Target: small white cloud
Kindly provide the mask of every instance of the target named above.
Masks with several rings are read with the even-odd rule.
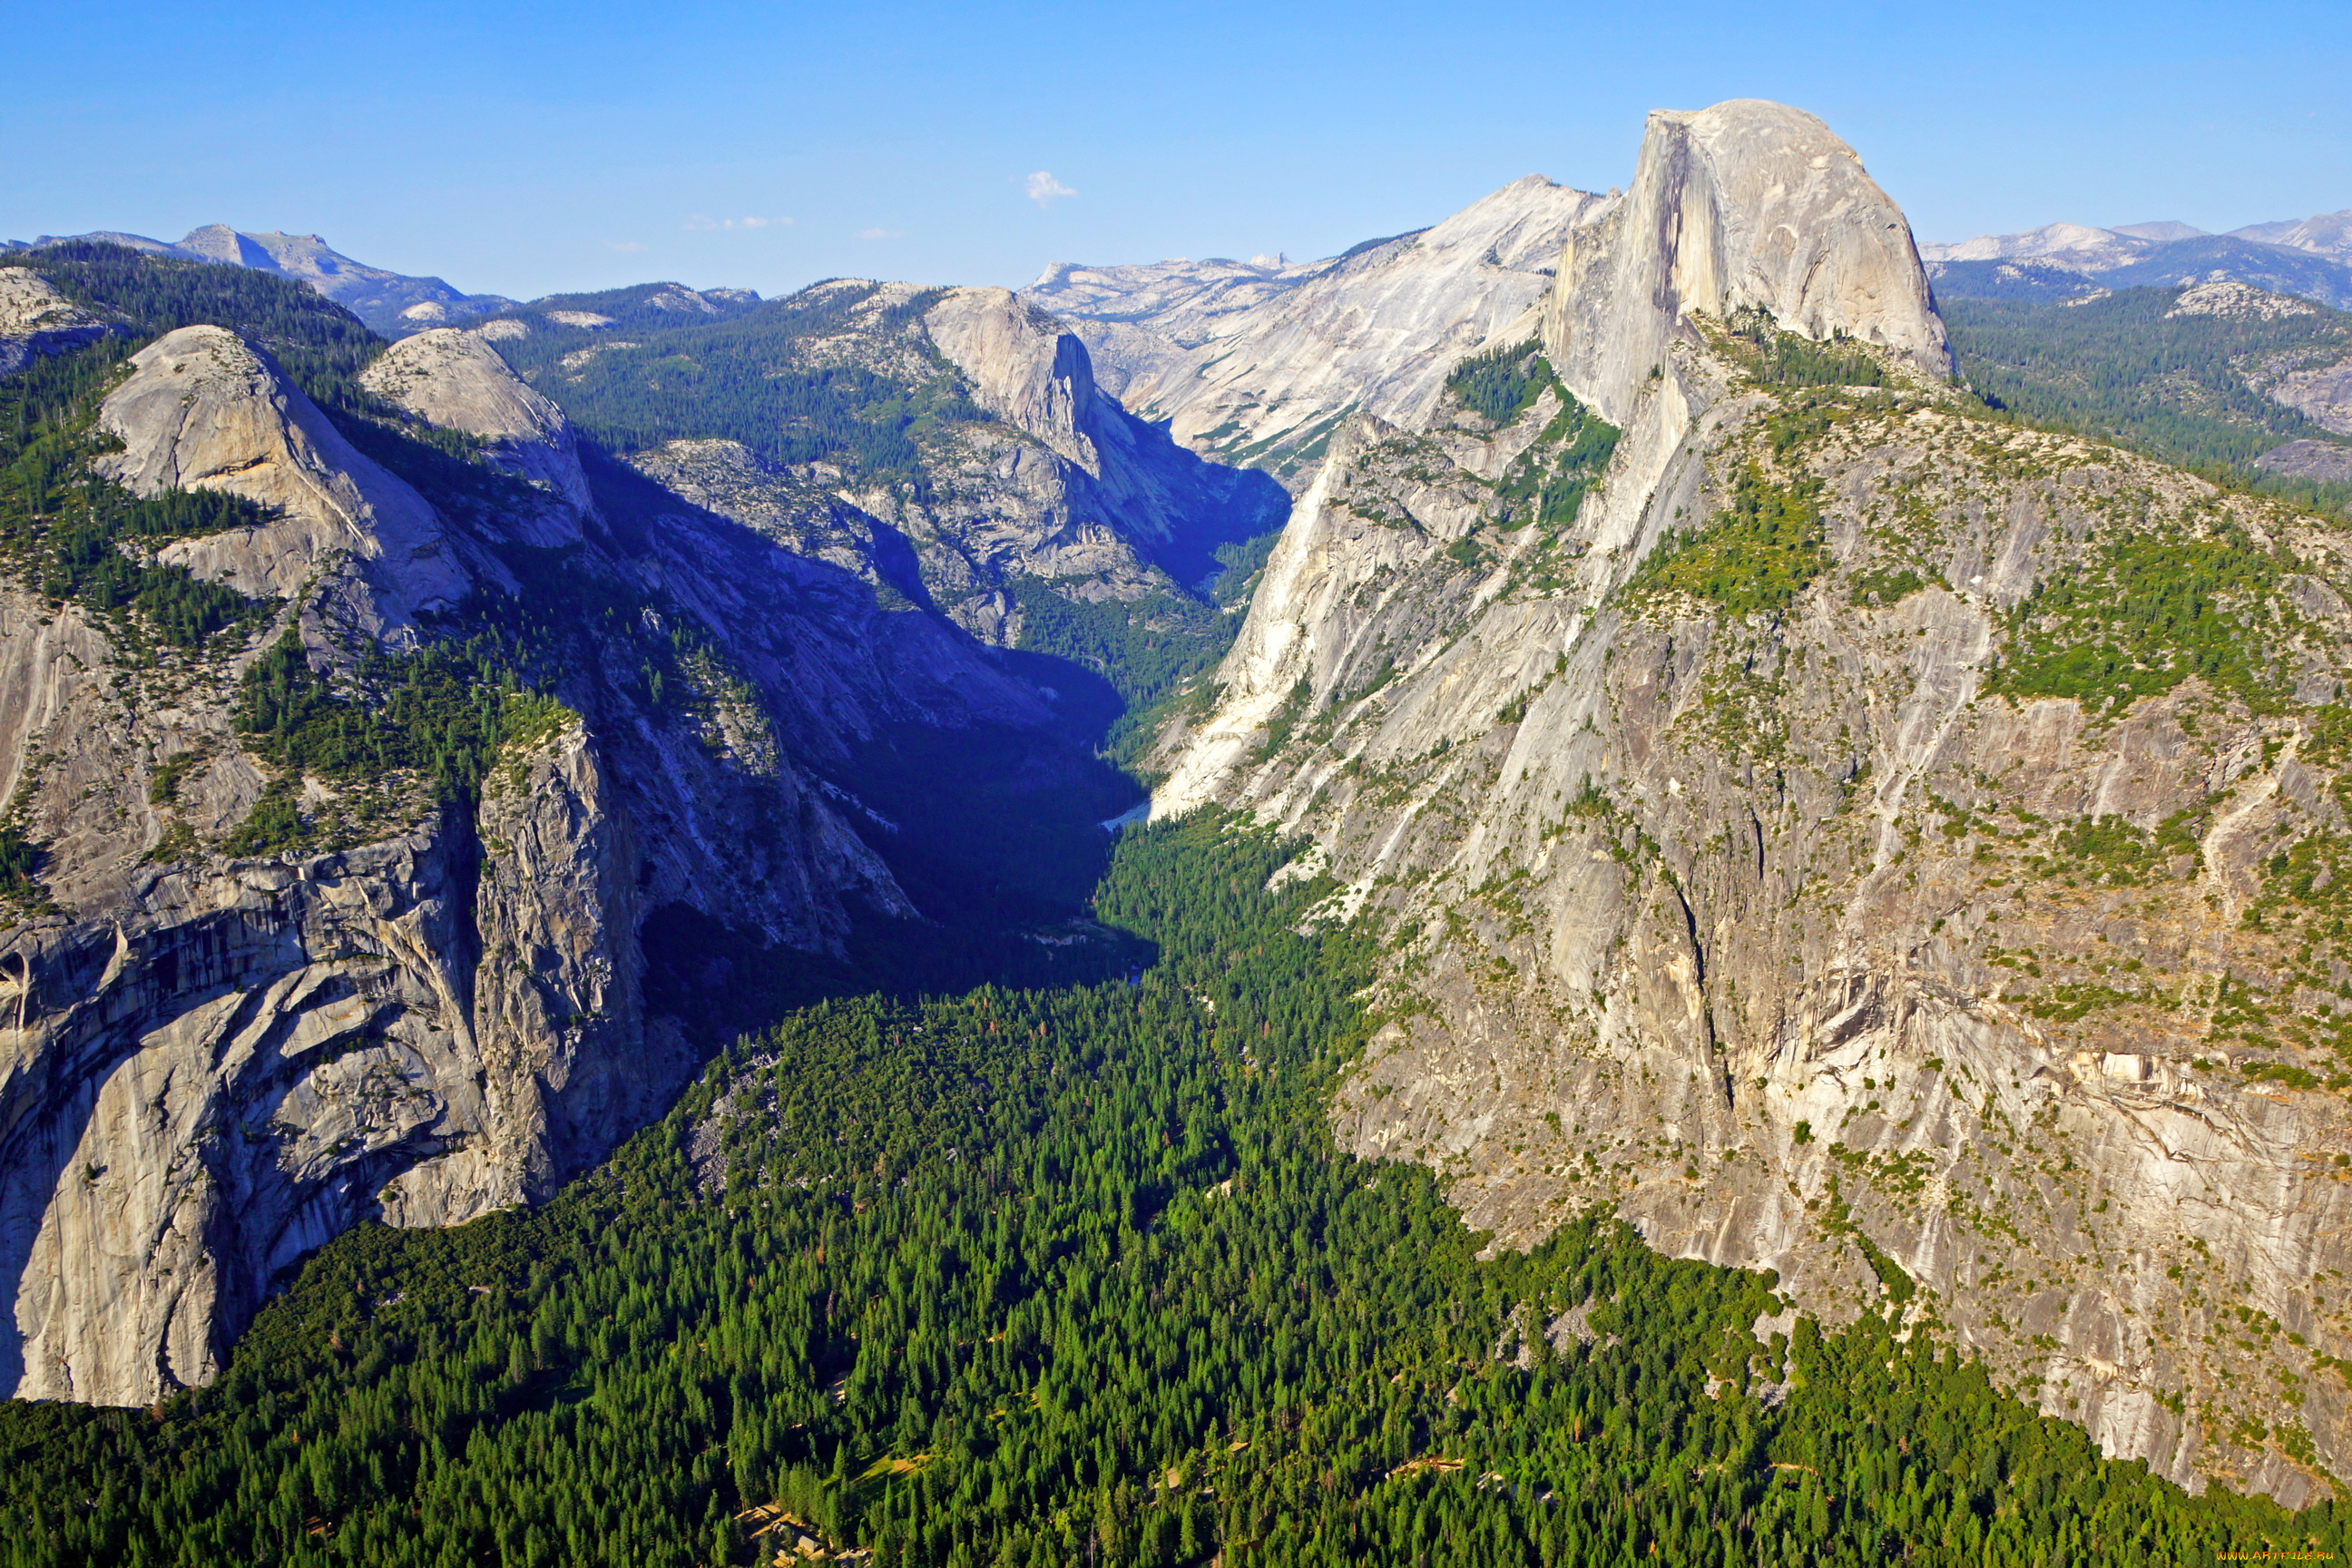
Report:
[[[775,226],[789,226],[794,221],[789,216],[733,217],[716,219],[701,215],[697,215],[686,221],[683,226],[691,231],[757,230]]]
[[[626,241],[604,241],[604,247],[622,252],[642,252],[646,247],[642,242],[628,240]]]
[[[1049,208],[1052,202],[1058,198],[1076,196],[1079,193],[1063,184],[1051,173],[1040,170],[1028,174],[1025,184],[1025,193],[1028,198],[1035,202],[1043,208]]]
[[[858,231],[857,237],[866,240],[879,240],[903,237],[903,232],[878,227],[871,227]]]

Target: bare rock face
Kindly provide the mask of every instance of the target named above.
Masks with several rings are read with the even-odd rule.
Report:
[[[1122,401],[1203,455],[1264,466],[1297,492],[1306,489],[1339,422],[1358,409],[1402,425],[1419,422],[1435,405],[1445,372],[1465,353],[1536,335],[1527,313],[1545,298],[1564,237],[1609,205],[1609,200],[1529,174],[1430,228],[1310,264],[1171,261],[1146,267],[1108,268],[1055,264],[1024,296],[1073,321]]]
[[[924,324],[933,342],[967,376],[981,406],[1034,437],[1064,458],[1098,475],[1101,460],[1085,428],[1098,419],[1092,370],[1083,345],[1047,312],[1017,300],[1011,291],[994,287],[954,289],[925,313]]]
[[[2300,413],[2318,426],[2341,435],[2352,436],[2352,359],[2340,363],[2296,371],[2284,376],[2264,390],[2269,397]]]
[[[107,330],[105,324],[79,307],[36,272],[21,268],[0,268],[0,377],[16,374],[35,355],[51,353],[98,338]]]
[[[1507,428],[1442,412],[1415,427],[1359,419],[1300,501],[1227,661],[1215,711],[1165,736],[1156,815],[1215,802],[1310,836],[1340,887],[1327,909],[1384,921],[1383,1026],[1334,1106],[1343,1145],[1442,1170],[1470,1222],[1523,1247],[1591,1207],[1621,1214],[1667,1253],[1779,1270],[1784,1292],[1832,1321],[1876,1307],[1959,1344],[2027,1400],[2192,1488],[2212,1478],[2302,1503],[2352,1467],[2343,1365],[2352,1361],[2352,1129],[2334,887],[2352,868],[2351,767],[2336,704],[2352,637],[2352,556],[2305,516],[2088,443],[1990,424],[1943,380],[1933,322],[1908,314],[1913,290],[1868,268],[1908,251],[1806,117],[1738,105],[1654,123],[1644,177],[1561,269],[1554,342],[1587,356],[1570,391],[1631,398],[1607,475],[1570,517],[1529,521],[1496,487],[1554,426],[1550,392]],[[1871,344],[1885,389],[1783,387],[1715,312],[1746,304]],[[2207,664],[2131,607],[2211,572],[2253,572],[2215,597],[2211,632],[2252,663]],[[1811,175],[1829,181],[1828,235],[1748,247]],[[2099,638],[2145,638],[2123,666],[2095,664]]]
[[[626,1132],[658,1112],[667,1089],[689,1072],[694,1061],[673,1020],[648,1028],[642,999],[644,959],[634,938],[642,919],[639,885],[643,866],[633,830],[585,728],[576,723],[503,761],[486,784],[475,824],[483,852],[473,907],[480,955],[473,975],[472,1016],[491,1137],[404,1172],[383,1194],[386,1219],[402,1225],[444,1225],[549,1193],[561,1178],[590,1163]]]
[[[132,357],[132,375],[105,398],[100,423],[123,445],[99,463],[99,472],[142,496],[171,489],[222,490],[274,510],[277,520],[256,529],[173,542],[161,557],[255,596],[289,596],[322,571],[351,562],[364,584],[372,628],[408,626],[419,611],[451,605],[469,584],[433,508],[407,484],[357,451],[265,354],[223,327],[191,326],[168,333]]]
[[[2352,447],[2307,437],[2284,444],[2254,458],[2254,466],[2287,476],[2340,482],[2352,480]]]
[[[908,385],[953,391],[969,400],[962,416],[942,420],[921,455],[925,486],[874,481],[836,462],[775,463],[734,439],[680,439],[629,455],[630,464],[681,497],[757,531],[783,547],[852,572],[898,600],[941,612],[971,635],[1001,647],[1018,642],[1024,625],[1015,593],[1026,580],[1079,603],[1137,602],[1176,592],[1214,568],[1202,542],[1243,537],[1278,522],[1287,500],[1265,476],[1202,461],[1097,388],[1087,345],[1060,321],[1003,289],[921,289],[907,284],[839,283],[808,290],[813,304],[835,292],[850,300],[843,331],[793,349],[808,363],[855,365]]]
[[[443,328],[419,332],[394,344],[367,367],[362,384],[432,425],[483,438],[500,468],[554,495],[574,510],[573,526],[565,539],[559,521],[529,542],[550,547],[577,541],[576,516],[593,505],[572,431],[559,408],[514,375],[492,346],[478,333]]]
[[[856,914],[917,915],[885,859],[856,831],[859,749],[906,729],[1040,728],[1049,704],[928,616],[887,614],[868,587],[677,497],[636,498],[625,532],[565,491],[572,433],[478,344],[440,333],[368,378],[413,411],[553,466],[547,491],[516,488],[518,518],[487,515],[497,476],[446,511],[361,453],[258,350],[225,328],[188,327],[142,349],[100,416],[120,446],[92,460],[138,494],[216,487],[272,509],[260,526],[172,543],[163,553],[203,575],[278,599],[273,625],[241,644],[152,656],[114,619],[0,584],[0,788],[16,827],[44,851],[37,899],[0,888],[0,1388],[21,1396],[140,1405],[212,1376],[280,1269],[359,1220],[445,1226],[544,1195],[658,1111],[696,1063],[681,1019],[649,1001],[648,932],[689,918],[748,948],[836,949]],[[297,776],[265,761],[233,720],[241,673],[289,628],[316,668],[423,636],[415,618],[468,595],[524,593],[498,552],[548,528],[559,514],[582,588],[627,610],[575,626],[533,723],[508,735],[470,806],[396,768],[384,779]],[[366,826],[264,858],[232,855],[235,834],[272,788],[318,817]],[[530,611],[551,629],[581,621],[575,605],[541,599]],[[644,674],[654,651],[668,660],[668,700]]]
[[[2226,279],[2216,279],[2184,289],[2166,318],[2209,316],[2244,321],[2263,321],[2319,314],[2322,308],[2310,301]]]
[[[135,917],[14,932],[6,957],[15,977],[0,1090],[0,1283],[14,1309],[0,1342],[0,1381],[17,1396],[134,1405],[211,1377],[275,1271],[374,1209],[377,1185],[404,1168],[481,1137],[489,1121],[462,1001],[466,949],[446,840],[433,826],[414,837],[298,866],[246,864],[215,875],[159,877]],[[480,1194],[443,1209],[454,1220],[495,1205],[499,1194]]]
[[[1569,388],[1619,425],[1631,422],[1646,381],[1667,369],[1669,343],[1690,336],[1694,312],[1724,321],[1746,310],[1766,310],[1780,327],[1819,341],[1843,335],[1883,347],[1932,374],[1949,374],[1952,357],[1905,218],[1864,170],[1858,157],[1815,117],[1787,106],[1741,99],[1695,112],[1653,111],[1631,188],[1604,217],[1570,236],[1545,317],[1546,353]]]

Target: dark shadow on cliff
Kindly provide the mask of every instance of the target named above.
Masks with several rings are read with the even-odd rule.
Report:
[[[918,917],[900,918],[852,897],[832,950],[811,952],[769,942],[751,925],[677,899],[647,912],[640,931],[647,1010],[680,1019],[699,1055],[772,1024],[786,1012],[829,997],[874,992],[905,994],[958,993],[981,984],[1064,985],[1126,974],[1151,962],[1148,945],[1103,931],[1089,920],[1090,899],[1115,842],[1108,825],[1144,801],[1144,788],[1100,754],[1106,737],[1129,706],[1110,679],[1074,660],[1038,651],[987,649],[931,608],[887,610],[869,584],[824,563],[791,556],[789,595],[822,614],[821,602],[847,595],[881,613],[869,636],[940,637],[960,645],[997,674],[1045,699],[1046,717],[1037,724],[887,722],[861,740],[830,737],[824,753],[787,746],[794,766],[822,783],[832,811],[885,866]],[[627,560],[650,560],[688,541],[746,575],[775,569],[776,545],[740,523],[688,504],[611,459],[597,458],[590,468],[612,545]],[[879,563],[919,590],[909,547],[894,534],[887,542],[907,557]]]
[[[1108,824],[1145,801],[1142,786],[1097,754],[1096,744],[1124,707],[1108,682],[1067,660],[1014,652],[1001,657],[1028,680],[1056,694],[1056,723],[1045,729],[893,727],[853,749],[851,763],[827,779],[847,796],[844,815],[921,915],[911,921],[856,908],[836,952],[809,952],[763,944],[682,903],[652,912],[643,929],[648,1006],[683,1019],[706,1049],[767,1026],[792,1009],[835,996],[878,992],[899,996],[954,994],[985,984],[1027,988],[1087,984],[1129,974],[1155,962],[1154,944],[1097,925],[1089,903],[1116,839]]]

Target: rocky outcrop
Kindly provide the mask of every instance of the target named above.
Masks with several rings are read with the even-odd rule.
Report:
[[[572,437],[498,362],[441,338],[368,377],[408,409],[488,442],[490,463],[439,504],[368,458],[255,346],[223,328],[189,327],[142,348],[100,414],[118,447],[93,460],[134,491],[220,488],[268,508],[268,521],[167,546],[194,574],[283,599],[268,629],[157,658],[116,618],[0,584],[0,783],[12,826],[42,850],[37,894],[0,902],[0,1388],[26,1396],[136,1405],[210,1378],[280,1269],[360,1219],[444,1226],[545,1194],[664,1106],[711,1041],[688,1035],[702,987],[724,992],[730,955],[837,952],[856,920],[920,918],[885,853],[892,833],[858,798],[867,755],[908,734],[1010,731],[1032,765],[1055,766],[1051,701],[928,615],[887,613],[868,587],[670,494],[583,475],[584,509],[558,484],[530,490],[491,471],[527,439],[543,455],[572,451]],[[241,671],[290,627],[315,668],[336,668],[439,634],[434,613],[488,600],[497,626],[530,627],[543,693],[509,732],[470,805],[398,767],[381,777],[306,776],[269,764],[233,721]],[[233,844],[266,795],[323,825],[302,847],[237,858]],[[650,945],[669,929],[691,929],[698,969],[656,984]],[[572,546],[559,557],[523,548],[559,513]]]
[[[1034,584],[1077,602],[1130,604],[1184,595],[1214,571],[1213,546],[1271,529],[1283,516],[1287,498],[1263,475],[1204,461],[1097,388],[1087,346],[1059,321],[1001,288],[925,290],[903,284],[822,284],[796,299],[812,312],[844,300],[838,333],[779,346],[779,360],[855,367],[941,397],[952,390],[962,405],[936,424],[919,454],[924,484],[869,477],[850,461],[771,461],[740,441],[714,437],[674,440],[630,455],[630,463],[673,491],[800,552],[854,572],[898,601],[935,609],[982,641],[1011,646],[1023,635],[1019,595]]]
[[[474,436],[487,443],[487,455],[503,470],[555,496],[570,507],[573,524],[565,537],[561,511],[553,511],[530,542],[550,547],[577,542],[577,518],[593,505],[572,428],[558,407],[517,378],[479,333],[436,328],[402,340],[376,358],[362,377],[363,385],[430,425]]]
[[[1569,389],[1619,425],[1630,423],[1651,379],[1670,370],[1669,344],[1693,340],[1695,313],[1723,321],[1749,310],[1765,311],[1778,327],[1818,341],[1847,336],[1880,347],[1928,374],[1949,374],[1952,357],[1904,216],[1864,170],[1858,157],[1815,117],[1787,106],[1743,99],[1696,112],[1653,111],[1630,189],[1606,216],[1570,234],[1545,312],[1544,343],[1552,364]]]
[[[968,380],[982,408],[1034,437],[1064,458],[1099,477],[1102,460],[1089,430],[1102,420],[1091,368],[1084,345],[1046,311],[1024,304],[1003,289],[972,288],[951,290],[923,315],[929,337]]]
[[[173,871],[152,875],[136,907],[105,921],[51,922],[10,933],[5,963],[13,978],[0,1094],[0,1287],[13,1309],[0,1333],[0,1380],[17,1396],[134,1405],[211,1378],[277,1270],[376,1209],[382,1184],[484,1136],[492,1122],[463,1005],[468,956],[451,840],[437,821],[405,838],[300,865],[246,864],[206,875]],[[463,1219],[498,1199],[443,1190],[436,1216]]]
[[[1527,313],[1545,297],[1566,234],[1607,207],[1609,200],[1529,174],[1428,229],[1365,246],[1340,257],[1311,264],[1171,261],[1146,267],[1109,268],[1055,264],[1024,295],[1074,323],[1122,401],[1205,456],[1265,467],[1297,492],[1307,487],[1338,423],[1354,410],[1410,425],[1434,408],[1444,374],[1465,353],[1535,335]]]
[[[1778,1269],[1784,1293],[1832,1320],[1878,1307],[1985,1358],[2008,1387],[2189,1486],[2216,1478],[2303,1502],[2352,1466],[2342,1366],[2351,1356],[2352,1126],[2335,990],[2352,958],[2329,932],[2352,772],[2331,707],[2352,642],[2352,560],[2309,519],[2087,443],[1990,424],[1938,374],[1937,342],[1898,278],[1831,288],[1908,248],[1871,219],[1824,238],[1744,247],[1818,175],[1844,187],[1822,210],[1856,217],[1874,186],[1822,150],[1811,118],[1738,107],[1654,122],[1636,186],[1562,268],[1554,311],[1572,392],[1614,399],[1625,430],[1601,486],[1570,518],[1529,523],[1495,486],[1552,427],[1546,400],[1503,430],[1462,411],[1410,428],[1363,420],[1343,437],[1276,547],[1208,715],[1166,737],[1156,815],[1213,801],[1312,836],[1339,887],[1328,912],[1376,911],[1385,925],[1384,1023],[1334,1105],[1339,1140],[1360,1153],[1428,1162],[1498,1246],[1528,1246],[1589,1207],[1615,1211],[1671,1254]],[[2138,603],[2224,561],[2265,562],[2265,588],[2215,589],[2215,627],[2268,673],[2147,679],[2092,661]],[[1884,390],[1792,390],[1714,313],[1746,304],[1874,346]],[[2189,658],[2152,629],[2143,666]],[[2094,584],[2097,607],[2060,615],[2072,584]]]
[[[105,323],[78,306],[37,272],[23,268],[0,268],[0,376],[13,375],[37,355],[50,353],[99,338],[107,331]]]
[[[133,355],[131,375],[106,397],[100,425],[122,444],[94,464],[97,472],[142,497],[168,489],[214,489],[242,497],[271,510],[272,521],[253,528],[172,542],[161,558],[254,596],[289,597],[326,570],[350,563],[362,589],[363,616],[371,632],[411,626],[419,611],[451,606],[470,584],[436,511],[413,488],[360,453],[264,353],[225,328],[192,325],[169,333]]]
[[[2287,476],[2336,482],[2352,481],[2352,446],[2307,438],[2290,442],[2263,454],[2253,460],[2253,466]]]
[[[2340,435],[2352,436],[2352,360],[2291,372],[2264,389],[2270,398],[2304,415],[2315,424]]]

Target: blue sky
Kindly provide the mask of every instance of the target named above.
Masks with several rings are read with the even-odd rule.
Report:
[[[1286,251],[1299,258],[1423,225],[1528,171],[1595,190],[1626,180],[1646,110],[1758,95],[1809,107],[1850,142],[1928,240],[2067,219],[2103,224],[2175,216],[2210,228],[2352,206],[2352,4],[1865,5],[1291,4],[736,5],[205,3],[102,0],[19,8],[8,26],[17,69],[0,102],[0,237],[119,227],[171,238],[203,222],[317,233],[362,260],[519,297],[658,278],[779,291],[830,274],[1022,284],[1049,259],[1113,261]]]

